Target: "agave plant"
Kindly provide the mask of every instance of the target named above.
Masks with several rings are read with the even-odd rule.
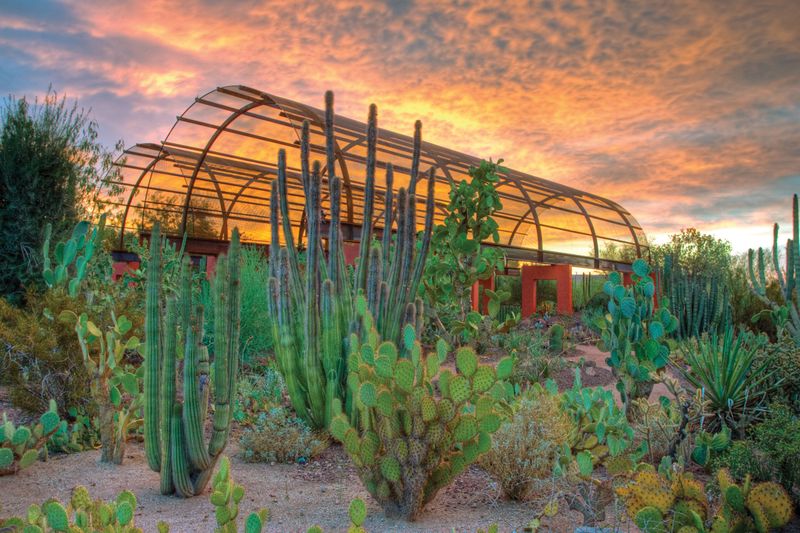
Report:
[[[737,335],[733,327],[729,326],[721,337],[714,334],[682,344],[682,353],[685,364],[679,364],[673,359],[672,363],[689,383],[700,390],[712,416],[703,423],[708,431],[719,431],[725,426],[732,428],[735,435],[742,437],[745,428],[755,420],[760,419],[767,410],[767,394],[781,382],[771,378],[775,371],[770,369],[769,358],[756,358],[765,343],[764,337],[758,337],[749,332],[742,331]]]

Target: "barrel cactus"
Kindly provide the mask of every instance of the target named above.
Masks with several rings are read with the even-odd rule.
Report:
[[[31,427],[21,425],[17,426],[3,412],[3,422],[0,426],[0,475],[16,474],[19,470],[29,467],[38,460],[42,452],[46,452],[45,446],[49,438],[58,431],[61,425],[55,402],[51,399],[49,410],[41,415],[38,423]]]
[[[145,329],[146,337],[144,369],[144,425],[146,458],[151,469],[161,473],[161,490],[163,494],[178,493],[182,498],[200,494],[210,479],[215,465],[227,443],[232,419],[232,408],[235,394],[239,355],[240,284],[239,279],[239,230],[233,231],[227,258],[223,255],[218,259],[213,287],[215,348],[213,373],[214,389],[213,431],[209,443],[205,442],[204,426],[209,404],[211,381],[208,349],[203,343],[204,314],[202,306],[193,303],[190,263],[184,257],[179,295],[163,297],[160,258],[162,246],[159,224],[152,231],[147,282]],[[179,352],[183,354],[182,395],[176,396],[176,369]],[[179,337],[184,349],[179,351]]]
[[[456,373],[440,368],[448,353],[447,345],[440,340],[434,352],[424,356],[413,327],[405,325],[401,347],[389,341],[380,342],[364,296],[357,298],[357,314],[363,320],[361,334],[351,334],[348,362],[349,380],[355,390],[360,426],[353,426],[341,411],[331,422],[330,431],[342,443],[353,461],[368,492],[381,504],[388,515],[398,515],[412,521],[435,494],[491,447],[491,434],[498,429],[505,414],[504,401],[511,393],[511,387],[502,381],[510,375],[513,361],[505,357],[497,366],[479,365],[477,356],[471,348],[462,348],[456,352]]]

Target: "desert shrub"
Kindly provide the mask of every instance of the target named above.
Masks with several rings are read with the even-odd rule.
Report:
[[[505,335],[499,337],[499,345],[502,350],[510,354],[514,360],[514,369],[509,381],[522,387],[535,383],[541,382],[553,376],[568,366],[568,362],[562,356],[550,352],[548,336],[544,331],[533,329],[513,330]]]
[[[321,437],[313,432],[303,420],[295,417],[284,407],[277,406],[259,414],[252,428],[246,429],[239,442],[243,450],[241,456],[246,462],[265,462],[292,463],[298,461],[306,461],[318,455],[327,448],[328,442],[326,438]]]
[[[254,425],[260,413],[268,410],[273,407],[281,404],[285,390],[284,382],[280,374],[272,368],[266,368],[262,373],[243,376],[239,381],[237,387],[237,393],[233,413],[234,420],[243,425]]]
[[[569,441],[572,423],[568,415],[560,409],[560,399],[541,390],[531,390],[514,405],[514,415],[492,436],[492,449],[480,458],[480,465],[498,480],[504,493],[512,499],[524,499],[536,492],[552,478],[554,464],[560,453],[562,446]]]
[[[40,413],[48,408],[49,400],[54,398],[62,413],[66,412],[67,406],[76,406],[82,410],[91,410],[92,399],[85,393],[89,388],[89,376],[83,364],[79,343],[72,327],[57,320],[46,317],[43,311],[45,307],[65,308],[78,307],[64,295],[48,291],[38,297],[29,299],[28,309],[18,309],[0,297],[0,375],[4,384],[8,385],[10,399],[13,405],[29,413]]]
[[[770,479],[770,469],[763,455],[759,453],[756,448],[750,440],[738,440],[732,442],[729,447],[711,458],[709,465],[711,471],[715,472],[723,468],[727,468],[735,479],[742,480],[749,475],[754,481],[762,481]]]
[[[669,453],[677,434],[680,423],[680,413],[675,410],[672,405],[659,403],[651,403],[645,399],[640,399],[635,402],[635,406],[632,410],[633,418],[631,425],[635,433],[634,445],[639,446],[642,442],[646,443],[646,457],[651,464],[657,464],[660,459]]]
[[[755,447],[767,457],[773,480],[780,482],[793,496],[796,501],[800,501],[800,419],[788,407],[777,404],[773,404],[765,421],[752,429],[752,437]]]
[[[784,333],[776,342],[765,345],[756,355],[756,364],[767,366],[774,371],[769,381],[773,387],[769,395],[771,401],[785,404],[793,408],[795,414],[800,415],[800,349],[795,344],[790,335]]]

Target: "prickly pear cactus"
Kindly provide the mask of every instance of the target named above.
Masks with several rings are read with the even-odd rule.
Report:
[[[31,427],[23,426],[16,426],[3,412],[3,422],[0,426],[0,476],[14,474],[20,470],[29,467],[38,460],[42,452],[46,452],[45,446],[49,438],[58,431],[61,425],[55,402],[51,400],[49,410],[41,415],[38,423]]]
[[[708,500],[702,483],[695,479],[691,474],[683,472],[676,473],[667,478],[654,471],[648,469],[637,472],[632,481],[626,485],[615,489],[625,504],[627,512],[639,529],[645,533],[662,533],[683,531],[685,533],[705,531],[705,523],[709,508]]]
[[[389,515],[400,515],[412,521],[435,494],[491,447],[491,434],[498,429],[505,414],[504,401],[511,393],[511,387],[502,381],[510,375],[513,363],[510,358],[502,359],[496,368],[480,364],[472,348],[461,348],[455,354],[456,372],[440,368],[449,353],[446,344],[440,340],[434,353],[424,356],[412,325],[405,328],[401,348],[390,342],[379,343],[364,297],[359,297],[355,307],[362,320],[362,335],[351,334],[348,366],[350,373],[348,382],[360,412],[361,427],[353,427],[340,407],[330,426],[331,434],[341,442],[357,467],[364,485]],[[432,383],[438,376],[438,384]]]
[[[783,527],[791,520],[793,513],[793,508],[791,500],[785,490],[778,483],[770,482],[752,484],[748,476],[741,485],[736,484],[727,469],[720,469],[717,474],[722,500],[722,504],[712,526],[712,531],[720,533],[739,531],[755,531],[762,533]]]
[[[16,517],[0,522],[0,528],[6,528],[10,531],[22,531],[26,533],[39,533],[62,532],[77,533],[88,532],[119,533],[142,533],[141,529],[135,526],[134,518],[137,502],[135,495],[129,491],[122,491],[114,501],[92,500],[86,488],[78,485],[73,491],[70,501],[66,505],[54,499],[49,499],[41,505],[30,505],[25,517]],[[159,523],[159,532],[163,533],[168,532],[168,528]]]
[[[655,309],[655,285],[651,276],[651,267],[644,261],[638,258],[633,264],[632,287],[626,287],[619,272],[611,272],[602,290],[610,296],[607,312],[598,324],[601,328],[601,340],[598,346],[600,350],[610,354],[606,361],[618,379],[617,386],[627,413],[631,401],[649,396],[656,378],[668,362],[670,353],[665,336],[677,329],[677,319],[665,308]]]
[[[237,520],[240,502],[244,496],[244,488],[234,482],[230,475],[230,460],[226,457],[222,457],[217,471],[213,479],[210,500],[214,506],[217,523],[216,533],[237,533]],[[245,521],[244,533],[261,533],[265,524],[269,519],[269,510],[264,508],[256,513],[251,513]]]

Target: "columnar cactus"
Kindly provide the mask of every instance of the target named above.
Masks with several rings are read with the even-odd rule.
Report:
[[[339,413],[331,422],[331,434],[341,442],[357,467],[365,487],[389,515],[400,515],[411,521],[436,494],[491,446],[491,436],[500,426],[502,401],[512,393],[510,386],[501,381],[510,375],[513,363],[507,356],[496,367],[478,364],[476,353],[469,347],[459,349],[455,356],[457,372],[439,368],[447,356],[447,345],[440,340],[434,353],[424,356],[412,325],[405,325],[401,348],[388,341],[380,342],[364,296],[359,296],[356,303],[357,315],[364,321],[361,336],[354,333],[350,337],[348,364],[351,382],[357,392],[355,400],[361,425],[353,426],[337,404]],[[438,384],[432,383],[438,376]]]
[[[29,467],[39,459],[41,453],[44,449],[48,439],[57,432],[61,424],[55,402],[51,399],[49,410],[41,415],[39,422],[31,428],[22,425],[16,426],[3,412],[3,422],[0,426],[0,476],[14,474],[20,470]]]
[[[717,333],[725,330],[732,320],[728,288],[722,274],[689,276],[683,270],[673,256],[667,256],[664,260],[663,277],[664,293],[668,298],[670,308],[678,320],[678,326],[675,332],[676,337],[683,339],[691,337],[698,337],[704,333]]]
[[[794,341],[795,345],[800,346],[800,296],[798,292],[800,288],[800,224],[798,212],[798,197],[796,193],[793,197],[792,226],[792,238],[787,239],[785,250],[786,261],[784,270],[781,268],[778,242],[779,228],[777,222],[774,226],[771,261],[782,293],[782,301],[772,300],[767,294],[766,260],[765,256],[768,251],[761,248],[756,253],[751,248],[748,254],[749,278],[753,292],[766,304],[771,308],[779,328],[785,328]]]
[[[215,330],[213,431],[209,443],[205,442],[204,429],[211,387],[208,349],[203,343],[203,308],[193,302],[190,263],[184,258],[180,294],[163,299],[160,257],[162,244],[159,225],[155,224],[151,236],[146,297],[144,383],[145,398],[144,413],[145,449],[150,468],[161,473],[161,490],[163,494],[176,493],[185,498],[201,493],[212,475],[214,466],[226,446],[231,424],[239,355],[240,292],[239,271],[239,231],[234,229],[227,257],[221,255],[217,263],[213,291],[215,304],[214,325]],[[179,351],[179,331],[183,347],[182,395],[176,396],[176,370]]]
[[[654,309],[655,284],[650,276],[651,269],[645,261],[638,259],[633,263],[633,287],[625,287],[619,272],[612,272],[602,289],[609,295],[608,311],[601,323],[601,340],[598,347],[611,355],[606,361],[618,379],[617,385],[627,414],[630,404],[636,399],[648,397],[654,384],[654,377],[667,365],[669,358],[669,349],[664,336],[677,328],[677,320],[666,308]]]
[[[403,325],[410,323],[419,328],[422,317],[421,302],[416,297],[427,255],[433,223],[434,175],[430,172],[424,231],[418,243],[416,220],[416,187],[419,176],[420,144],[420,123],[416,123],[409,189],[400,188],[395,201],[393,189],[393,168],[387,164],[382,246],[373,242],[377,132],[376,107],[371,105],[367,135],[366,174],[359,257],[352,279],[346,268],[341,227],[341,180],[335,173],[333,97],[329,91],[326,95],[325,131],[327,160],[325,168],[331,209],[328,236],[323,235],[321,205],[323,171],[317,163],[311,166],[309,160],[309,124],[304,122],[301,135],[301,178],[305,193],[305,217],[308,239],[305,270],[301,268],[290,216],[285,152],[279,151],[276,179],[272,183],[269,299],[278,364],[285,381],[295,412],[315,429],[327,428],[334,399],[340,400],[346,412],[354,416],[352,389],[347,385],[346,342],[348,333],[359,326],[354,322],[354,295],[363,294],[375,319],[375,329],[382,339],[398,342]],[[396,239],[392,240],[392,225],[396,225]],[[327,261],[323,252],[327,236]]]

